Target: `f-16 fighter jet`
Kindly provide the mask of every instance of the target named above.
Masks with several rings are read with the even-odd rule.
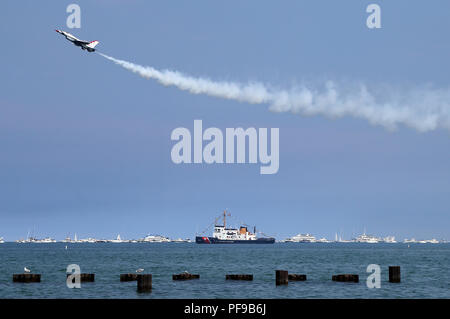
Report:
[[[93,52],[95,51],[94,47],[100,42],[96,40],[91,42],[78,39],[73,35],[67,32],[59,30],[54,30],[57,32],[65,36],[66,39],[72,42],[75,46],[79,46],[82,50],[86,50],[89,52]]]

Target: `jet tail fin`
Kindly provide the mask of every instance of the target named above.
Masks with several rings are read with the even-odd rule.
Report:
[[[93,49],[98,43],[99,45],[99,41],[95,40],[96,41],[93,41],[86,45],[86,47],[91,48]]]

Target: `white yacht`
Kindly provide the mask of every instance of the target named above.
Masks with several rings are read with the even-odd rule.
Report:
[[[339,238],[337,232],[335,235],[335,242],[340,243],[350,243],[355,241],[352,240],[346,240],[341,237],[343,236],[339,236]]]
[[[72,241],[72,239],[68,236],[63,240],[61,242],[67,243],[71,243]]]
[[[438,244],[439,242],[438,240],[433,238],[434,239],[426,240],[422,240],[418,242],[420,243],[425,243]]]
[[[0,244],[5,242],[3,237],[0,237]]]
[[[147,235],[147,236],[139,240],[141,242],[148,242],[157,243],[166,242],[170,242],[170,239],[166,237],[159,235]]]
[[[178,243],[187,243],[192,242],[191,240],[187,238],[188,239],[177,238],[179,239],[174,239],[170,240],[171,242]]]
[[[43,239],[37,239],[33,242],[38,243],[55,243],[56,241],[56,240],[49,237],[47,237]]]
[[[381,241],[380,238],[374,237],[376,236],[366,235],[365,233],[355,238],[355,242],[362,243],[379,243]]]
[[[89,238],[91,237],[84,239],[77,240],[79,241],[76,242],[85,243],[96,243],[97,241],[97,239],[93,238]]]
[[[321,238],[316,241],[318,243],[330,243],[331,241],[325,238]]]
[[[310,234],[298,234],[294,236],[285,240],[285,242],[294,242],[311,243],[316,242],[316,238]]]
[[[108,242],[113,243],[122,243],[127,241],[121,239],[120,234],[118,234],[116,239],[109,240]]]
[[[386,243],[397,243],[397,241],[396,241],[394,236],[388,236],[384,238],[383,237],[383,242]]]
[[[15,241],[18,243],[55,243],[56,241],[56,240],[49,237],[47,237],[43,239],[38,239],[34,237],[29,237],[26,239],[20,239]]]

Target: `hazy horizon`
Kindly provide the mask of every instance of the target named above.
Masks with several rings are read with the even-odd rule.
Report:
[[[449,62],[450,44],[448,40],[450,2],[396,1],[375,1],[382,7],[382,29],[373,30],[366,27],[366,6],[374,1],[287,1],[280,3],[253,0],[242,2],[181,1],[177,2],[118,1],[79,1],[82,22],[80,30],[66,27],[68,1],[7,1],[3,2],[0,34],[5,45],[2,51],[0,83],[0,236],[10,241],[25,237],[30,230],[39,238],[49,236],[59,240],[76,233],[78,237],[116,238],[117,234],[128,239],[154,234],[186,238],[208,227],[223,210],[231,212],[237,227],[241,221],[281,240],[303,232],[330,239],[337,233],[348,239],[364,232],[383,237],[392,235],[399,239],[450,239],[450,101]],[[174,164],[171,159],[171,132],[180,126],[192,130],[196,119],[203,120],[203,128],[279,128],[279,171],[272,175],[260,175],[260,164]],[[82,39],[101,41],[95,49],[107,55],[161,72],[148,76],[136,74],[96,54],[83,51],[56,33],[55,29],[65,30]]]

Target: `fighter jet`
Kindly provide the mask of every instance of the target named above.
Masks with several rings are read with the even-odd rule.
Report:
[[[82,50],[86,50],[89,52],[93,52],[95,51],[94,47],[100,42],[96,40],[91,42],[78,39],[73,35],[67,32],[59,30],[56,29],[55,31],[63,35],[68,40],[72,42],[75,46],[79,46]]]

